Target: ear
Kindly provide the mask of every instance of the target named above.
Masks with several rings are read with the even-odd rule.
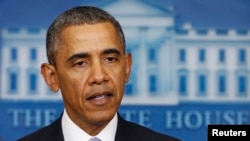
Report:
[[[125,55],[125,68],[126,66],[125,70],[126,71],[125,74],[126,72],[125,80],[126,84],[129,80],[130,75],[132,66],[132,57],[130,53],[129,53]]]
[[[57,77],[56,70],[54,66],[47,63],[43,63],[41,66],[41,73],[46,83],[50,88],[53,92],[58,92],[59,90],[59,86]]]

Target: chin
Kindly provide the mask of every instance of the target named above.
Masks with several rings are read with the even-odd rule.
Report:
[[[92,118],[94,119],[98,122],[99,120],[99,123],[105,123],[111,121],[109,120],[113,120],[112,119],[116,113],[117,112],[102,112],[104,111],[95,113],[94,117]]]

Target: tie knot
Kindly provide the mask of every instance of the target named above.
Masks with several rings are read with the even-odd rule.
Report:
[[[91,138],[90,137],[89,141],[101,141],[99,138],[95,137]]]

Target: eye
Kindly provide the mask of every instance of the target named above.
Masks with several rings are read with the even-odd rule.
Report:
[[[106,58],[105,61],[108,62],[113,62],[117,61],[117,58],[113,57],[114,56],[110,56]]]
[[[79,67],[83,67],[87,65],[87,62],[83,61],[81,61],[74,63],[73,67],[74,66]]]

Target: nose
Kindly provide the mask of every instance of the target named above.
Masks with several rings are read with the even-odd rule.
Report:
[[[89,82],[91,84],[101,84],[106,81],[108,80],[108,76],[107,71],[105,67],[101,62],[97,61],[93,63],[92,62],[91,71],[90,69],[91,73],[90,71]]]

